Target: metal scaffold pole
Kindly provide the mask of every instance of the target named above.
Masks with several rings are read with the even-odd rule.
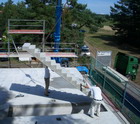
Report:
[[[42,50],[44,53],[45,49],[45,19],[43,22],[43,30],[44,34],[43,32],[42,43],[43,43],[42,46]]]

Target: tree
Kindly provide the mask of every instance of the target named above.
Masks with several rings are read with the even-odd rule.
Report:
[[[75,41],[81,45],[83,45],[84,34],[85,33],[81,31],[85,28],[89,28],[88,29],[93,32],[92,33],[97,31],[101,26],[102,28],[102,24],[105,20],[100,16],[92,12],[88,9],[86,4],[81,4],[76,1],[78,0],[70,0],[69,7],[68,9],[67,7],[63,9],[62,22],[62,40],[66,41],[67,42],[71,41],[75,42]],[[66,32],[63,32],[64,31]]]
[[[0,11],[2,11],[2,14],[0,14],[0,24],[1,30],[0,32],[4,33],[6,31],[8,19],[20,19],[45,20],[46,22],[46,38],[48,37],[48,33],[49,34],[53,35],[56,23],[55,18],[56,0],[27,0],[14,4],[12,0],[8,0],[8,2],[2,3],[0,5]],[[102,25],[103,19],[94,13],[87,9],[87,5],[81,4],[77,2],[79,0],[68,0],[70,1],[68,6],[64,5],[62,9],[63,9],[62,16],[61,37],[61,42],[73,42],[82,45],[84,40],[84,34],[83,29],[86,28],[90,29],[90,31],[97,31],[99,27],[103,26]],[[11,35],[14,37],[15,41],[20,41],[21,43],[26,41],[40,43],[38,42],[43,40],[41,35]],[[48,41],[48,38],[47,41],[53,42],[53,37],[51,40],[51,37]],[[16,22],[17,25],[22,22]],[[21,27],[19,28],[23,28],[25,27]]]
[[[6,29],[7,25],[6,21],[7,23],[8,21],[7,22],[8,18],[12,18],[13,14],[12,12],[15,12],[14,8],[16,7],[14,6],[12,0],[8,0],[5,4],[3,3],[1,3],[0,7],[1,5],[0,9],[1,13],[0,15],[1,19],[0,17],[0,22],[1,32],[4,32]]]
[[[140,36],[139,38],[140,30],[140,0],[119,0],[117,4],[114,4],[114,7],[111,7],[111,17],[113,18],[114,22],[113,29],[117,31],[116,34],[119,38],[120,37],[122,42],[124,43],[128,43],[136,46],[140,45],[139,40],[140,42]]]

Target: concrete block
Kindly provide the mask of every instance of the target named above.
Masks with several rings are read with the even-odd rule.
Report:
[[[30,45],[27,49],[27,51],[31,54],[33,54],[34,50],[36,46],[34,45]]]
[[[64,77],[69,81],[72,81],[72,76],[71,75],[67,73],[68,74]]]
[[[41,60],[41,58],[46,56],[46,53],[42,52],[41,52],[39,56],[40,58]]]
[[[51,68],[51,61],[43,61],[43,65],[44,64],[49,67]]]
[[[29,50],[34,50],[36,47],[36,45],[30,45],[29,48]]]
[[[27,50],[31,44],[29,43],[24,43],[22,47],[22,50]]]
[[[61,64],[56,63],[56,64],[52,66],[52,68],[54,71],[61,70],[62,69],[60,65]]]
[[[37,53],[41,51],[39,48],[35,48],[34,51],[34,53]]]
[[[56,61],[55,60],[51,60],[51,65],[53,65],[51,66],[56,65]]]
[[[54,70],[56,73],[64,78],[64,77],[62,73],[62,69],[61,68],[59,69],[54,69]]]
[[[40,52],[36,52],[38,53],[34,54],[36,58],[40,60],[40,56],[39,58],[40,54]]]
[[[43,56],[40,58],[39,59],[43,64],[45,59],[46,61],[46,58],[47,57]]]

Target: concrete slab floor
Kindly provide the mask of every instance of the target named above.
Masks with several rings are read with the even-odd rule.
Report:
[[[45,116],[35,116],[21,117],[7,118],[2,121],[0,121],[1,124],[113,124],[111,123],[116,124],[121,124],[117,119],[113,119],[113,121],[111,117],[109,119],[111,120],[106,120],[102,118],[104,117],[96,117],[92,118],[84,114],[70,114],[68,115],[61,115]]]
[[[75,87],[67,82],[57,74],[55,72],[51,71],[51,81],[49,89],[50,93],[48,98],[44,94],[44,68],[13,68],[11,69],[0,69],[0,111],[1,113],[4,109],[5,110],[5,114],[1,116],[6,116],[6,118],[0,121],[0,124],[4,123],[5,124],[26,124],[24,123],[33,124],[46,124],[46,122],[50,124],[57,123],[67,124],[65,123],[74,124],[80,124],[82,123],[89,124],[93,123],[98,124],[102,123],[107,124],[112,124],[112,122],[115,124],[122,124],[122,120],[121,122],[110,110],[103,101],[103,106],[105,107],[107,111],[102,111],[100,117],[90,118],[90,117],[86,115],[87,111],[88,110],[90,105],[91,99],[79,90],[74,88]],[[83,80],[83,78],[81,74],[74,68],[68,68],[67,70],[73,74],[76,75],[78,80]],[[12,105],[12,109],[13,114],[9,113],[10,109],[7,110],[5,109],[8,105],[9,109]],[[64,121],[57,120],[55,119],[58,117],[62,117]]]

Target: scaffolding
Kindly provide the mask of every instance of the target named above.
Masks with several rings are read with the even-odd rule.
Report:
[[[10,40],[11,40],[14,46],[17,53],[18,55],[18,51],[17,49],[14,41],[12,37],[12,34],[38,34],[42,35],[42,50],[44,53],[45,41],[45,20],[25,20],[25,19],[23,20],[19,19],[21,20],[17,19],[8,19],[8,55],[10,55]]]

